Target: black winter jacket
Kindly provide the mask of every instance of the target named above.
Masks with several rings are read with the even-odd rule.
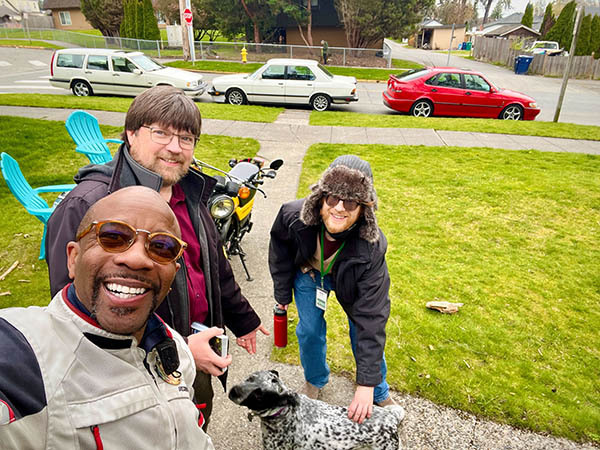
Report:
[[[331,271],[332,287],[340,304],[352,322],[356,325],[357,339],[357,349],[356,356],[357,370],[356,383],[365,386],[375,386],[383,380],[380,368],[386,339],[385,328],[390,312],[390,300],[389,295],[390,279],[385,258],[388,243],[380,229],[380,239],[374,243],[370,243],[354,234],[348,238]],[[276,301],[281,304],[291,304],[295,276],[299,267],[314,255],[320,226],[307,226],[299,218],[304,199],[283,204],[272,227],[269,251],[269,265],[274,284],[274,293]]]
[[[90,165],[83,167],[75,177],[76,186],[58,205],[48,221],[46,243],[46,258],[49,270],[51,292],[53,296],[70,281],[67,268],[66,244],[75,238],[77,228],[86,211],[98,200],[123,187],[141,185],[159,191],[162,185],[162,177],[138,164],[130,155],[127,145],[123,143],[112,161],[103,165]],[[225,256],[214,224],[206,205],[215,183],[214,179],[192,169],[179,183],[185,192],[187,208],[201,246],[203,271],[205,276],[208,312],[205,324],[209,326],[227,327],[237,336],[245,335],[260,326],[260,319],[241,292],[228,261]],[[181,261],[181,268],[177,273],[170,292],[157,311],[163,320],[184,336],[191,335],[186,265]]]

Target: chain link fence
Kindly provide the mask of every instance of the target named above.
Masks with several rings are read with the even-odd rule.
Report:
[[[44,28],[16,28],[0,27],[0,39],[19,39],[52,41],[66,43],[77,47],[96,48],[109,48],[142,51],[150,57],[183,59],[183,51],[181,46],[171,45],[165,40],[158,40],[154,41],[116,37],[99,36],[76,32]],[[196,60],[208,60],[241,61],[242,48],[247,49],[247,62],[265,62],[271,58],[304,58],[322,61],[322,48],[318,46],[282,45],[274,44],[259,44],[240,42],[222,42],[196,41],[194,46]],[[340,66],[377,67],[391,67],[391,50],[385,43],[383,49],[366,49],[335,47],[328,47],[326,64]]]

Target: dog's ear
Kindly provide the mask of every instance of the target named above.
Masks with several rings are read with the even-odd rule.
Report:
[[[274,370],[270,370],[271,373],[278,377],[279,377],[279,375],[278,371]]]

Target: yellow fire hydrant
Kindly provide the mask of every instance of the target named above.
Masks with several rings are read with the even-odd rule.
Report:
[[[247,61],[247,51],[245,47],[246,46],[244,46],[241,51],[242,63],[246,63]]]

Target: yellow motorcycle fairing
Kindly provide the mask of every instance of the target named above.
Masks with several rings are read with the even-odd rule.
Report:
[[[252,210],[254,202],[254,197],[243,206],[241,208],[239,205],[239,199],[235,196],[234,200],[236,203],[235,212],[240,222],[242,220],[249,215]]]

